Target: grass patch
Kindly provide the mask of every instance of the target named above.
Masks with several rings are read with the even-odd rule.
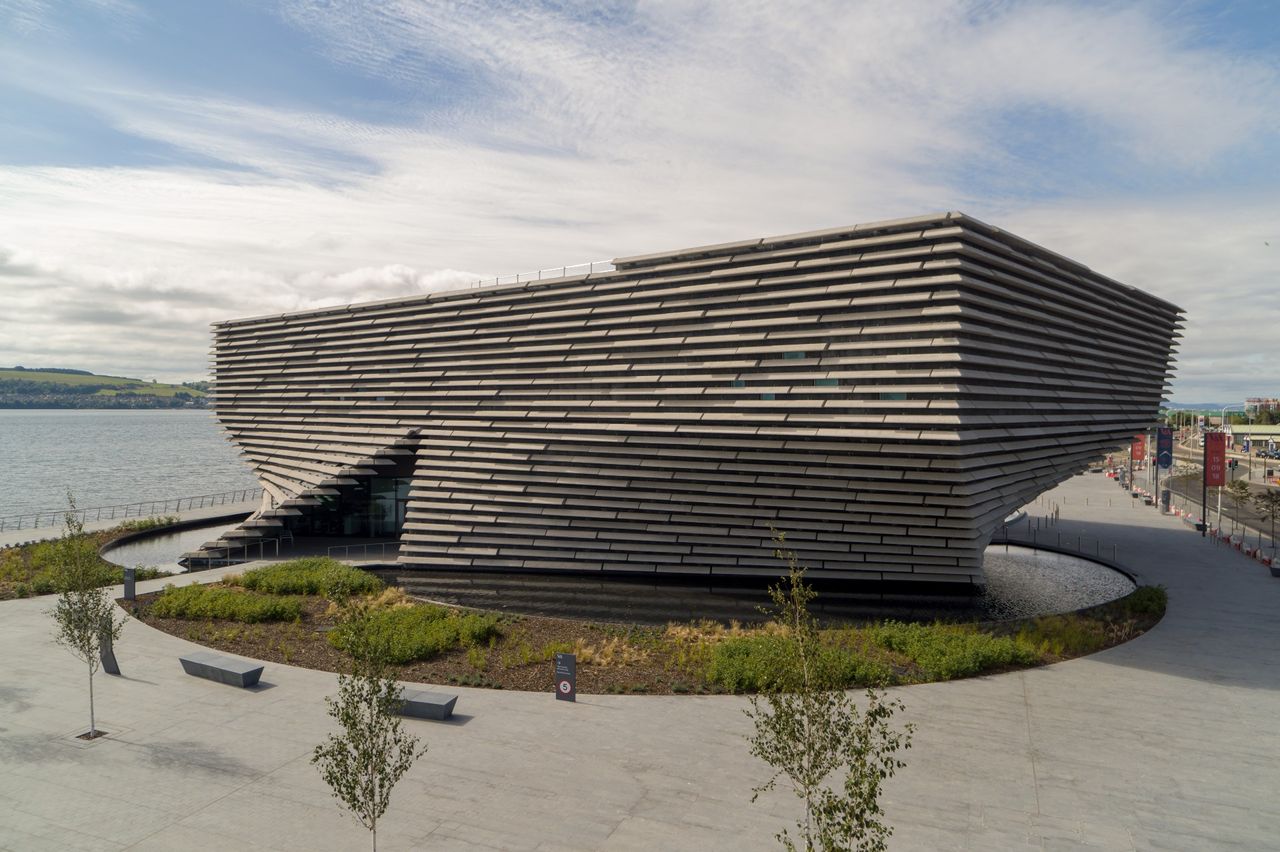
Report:
[[[1167,605],[1167,592],[1163,586],[1140,586],[1129,595],[1105,606],[1104,609],[1111,609],[1129,617],[1145,616],[1159,618],[1164,615]]]
[[[279,595],[321,595],[330,599],[377,593],[383,590],[383,583],[377,577],[362,570],[326,557],[302,558],[256,568],[234,577],[227,578],[227,582],[250,590]]]
[[[181,587],[167,586],[151,606],[150,613],[157,617],[190,620],[212,619],[248,623],[275,621],[297,621],[302,611],[300,602],[293,598],[259,594],[230,587],[197,584]]]
[[[461,613],[438,606],[417,606],[379,610],[372,613],[368,626],[371,641],[386,649],[388,661],[397,664],[428,660],[456,647],[470,647],[485,645],[500,633],[497,614]],[[346,650],[350,634],[350,625],[340,624],[327,634],[329,643],[339,650]]]
[[[114,537],[119,534],[139,532],[180,523],[181,518],[175,515],[165,515],[123,520],[110,530]]]
[[[1022,623],[1015,636],[1019,641],[1036,649],[1046,657],[1067,658],[1089,654],[1141,635],[1163,616],[1167,605],[1167,592],[1162,586],[1141,586],[1125,597],[1082,612],[1033,618]]]
[[[1021,627],[1016,635],[1016,641],[1025,646],[1034,649],[1042,656],[1067,657],[1084,655],[1099,650],[1108,644],[1108,633],[1105,625],[1098,621],[1065,615],[1037,617]]]
[[[57,593],[57,570],[60,558],[60,543],[58,538],[19,546],[0,548],[0,600]],[[124,534],[166,525],[175,521],[171,516],[125,520],[109,530],[81,534],[96,549]],[[98,586],[116,585],[123,582],[123,568],[99,557],[97,566]],[[149,567],[137,566],[136,579],[140,581],[165,576],[165,572]]]
[[[712,647],[705,675],[707,680],[731,692],[761,692],[786,688],[798,679],[792,643],[788,637],[774,633],[726,638]],[[835,688],[844,688],[888,684],[896,681],[894,671],[888,664],[859,654],[851,648],[824,643],[813,663],[822,680]]]
[[[1040,654],[1036,648],[1013,637],[992,635],[979,629],[976,625],[935,623],[930,625],[887,621],[867,629],[868,638],[882,647],[902,654],[915,664],[926,680],[948,680],[1015,666],[1027,666],[1039,662]]]

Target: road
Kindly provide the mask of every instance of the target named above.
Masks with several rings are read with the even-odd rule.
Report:
[[[1244,528],[1250,541],[1259,536],[1268,541],[1272,538],[1272,522],[1261,515],[1251,502],[1237,507],[1225,489],[1221,489],[1221,515],[1219,516],[1218,488],[1212,487],[1207,490],[1210,526],[1225,528],[1229,533]],[[1160,490],[1168,489],[1171,493],[1173,507],[1201,515],[1201,473],[1198,454],[1195,463],[1186,460],[1183,454],[1176,454],[1177,462],[1172,472],[1162,470],[1159,482]],[[1250,495],[1258,495],[1270,487],[1261,480],[1263,469],[1255,458],[1255,481],[1249,481],[1246,474],[1248,470],[1243,461],[1232,478],[1250,482]],[[1155,485],[1149,470],[1135,473],[1135,486],[1154,493]],[[1271,464],[1280,465],[1272,459]],[[1275,525],[1280,529],[1280,521]]]

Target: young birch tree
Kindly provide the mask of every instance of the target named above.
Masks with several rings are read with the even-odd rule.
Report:
[[[340,676],[337,697],[327,697],[328,712],[339,724],[342,730],[315,748],[312,759],[337,800],[371,835],[374,852],[377,848],[377,827],[388,806],[392,789],[418,758],[427,752],[427,746],[404,731],[398,714],[403,701],[402,689],[388,673],[385,645],[372,628],[372,612],[365,602],[349,602],[344,617],[350,629],[347,650],[352,656],[352,674]]]
[[[1226,487],[1226,493],[1234,508],[1232,520],[1232,534],[1235,534],[1237,526],[1240,522],[1240,510],[1251,501],[1251,496],[1248,481],[1241,479],[1233,479]]]
[[[785,829],[774,837],[786,850],[828,851],[856,849],[862,852],[882,852],[892,831],[879,804],[883,783],[905,764],[894,755],[910,747],[913,725],[896,730],[890,725],[894,713],[903,709],[902,703],[874,687],[866,691],[867,706],[862,711],[834,674],[830,654],[823,654],[818,623],[807,608],[817,594],[804,581],[804,573],[794,552],[783,548],[786,535],[774,530],[775,555],[788,563],[788,577],[770,589],[774,617],[787,639],[787,662],[773,689],[762,696],[753,696],[747,714],[756,729],[749,739],[751,753],[773,767],[773,774],[766,783],[753,789],[753,801],[784,779],[804,807],[804,817],[796,823],[797,837]]]
[[[1276,549],[1275,536],[1275,523],[1280,514],[1280,491],[1267,487],[1264,492],[1253,497],[1254,506],[1264,520],[1269,520],[1271,529],[1270,533],[1272,557],[1274,557]]]
[[[63,533],[57,544],[56,579],[58,594],[52,615],[56,624],[55,640],[87,665],[90,723],[87,739],[94,739],[99,736],[96,726],[93,679],[101,663],[101,648],[104,643],[118,641],[126,617],[116,606],[103,586],[105,578],[93,540],[84,534],[83,524],[76,514],[75,499],[68,493],[69,508],[64,517]]]

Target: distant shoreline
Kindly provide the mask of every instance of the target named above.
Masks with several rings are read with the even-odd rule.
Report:
[[[196,409],[207,408],[206,396],[210,383],[203,381],[176,384],[117,376],[99,375],[87,371],[64,368],[31,368],[17,366],[9,368],[0,367],[0,409],[95,410],[141,410]]]

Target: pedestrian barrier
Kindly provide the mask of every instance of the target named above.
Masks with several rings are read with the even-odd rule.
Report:
[[[259,500],[264,490],[259,487],[186,497],[154,500],[79,509],[70,512],[66,509],[41,511],[0,517],[0,531],[62,526],[68,514],[83,524],[134,517],[147,517]]]

